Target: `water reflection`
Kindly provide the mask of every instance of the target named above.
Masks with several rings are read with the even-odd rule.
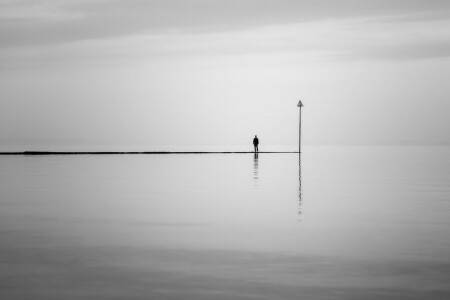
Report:
[[[301,215],[302,196],[302,192],[301,187],[302,189],[301,174],[301,155],[299,152],[299,183],[298,198],[299,196],[298,205],[298,214]]]
[[[259,170],[258,161],[258,153],[255,153],[254,155],[253,166],[254,170],[253,168],[253,178],[255,181],[258,180],[258,174]]]

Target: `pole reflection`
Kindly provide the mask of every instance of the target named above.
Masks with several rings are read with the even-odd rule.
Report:
[[[302,189],[301,172],[301,155],[299,152],[299,181],[298,198],[298,214],[301,215],[302,211],[301,212],[302,206]]]

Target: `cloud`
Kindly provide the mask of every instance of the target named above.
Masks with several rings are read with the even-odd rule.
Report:
[[[58,65],[65,67],[69,64],[113,64],[137,61],[191,60],[204,61],[214,57],[225,64],[285,64],[308,61],[325,60],[400,60],[450,57],[450,1],[351,1],[293,1],[289,0],[273,1],[240,0],[216,1],[182,0],[147,1],[135,0],[122,1],[114,0],[73,1],[55,0],[40,1],[38,5],[32,0],[0,1],[0,63],[2,68],[35,67]]]
[[[406,18],[411,17],[433,19],[450,17],[450,2],[437,0],[408,0],[388,1],[384,0],[372,1],[353,0],[333,1],[320,0],[310,1],[286,0],[261,1],[257,0],[155,0],[151,1],[137,0],[122,1],[118,0],[84,0],[76,1],[50,0],[37,2],[31,0],[1,1],[0,6],[0,47],[43,44],[56,44],[88,39],[104,39],[144,33],[151,34],[198,34],[244,30],[255,27],[280,24],[298,23],[331,19],[342,19],[366,17],[391,17]]]

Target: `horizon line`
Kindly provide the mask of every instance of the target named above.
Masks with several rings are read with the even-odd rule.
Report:
[[[261,151],[257,152],[251,151],[24,151],[22,152],[0,152],[0,155],[123,155],[146,154],[156,155],[159,154],[257,154],[261,153],[268,154],[275,154],[290,153],[292,154],[300,152],[296,151]]]

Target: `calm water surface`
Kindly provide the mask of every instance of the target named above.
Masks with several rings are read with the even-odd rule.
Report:
[[[298,154],[251,154],[157,155],[0,156],[0,299],[450,299],[450,147],[400,147],[305,147],[300,160]]]

